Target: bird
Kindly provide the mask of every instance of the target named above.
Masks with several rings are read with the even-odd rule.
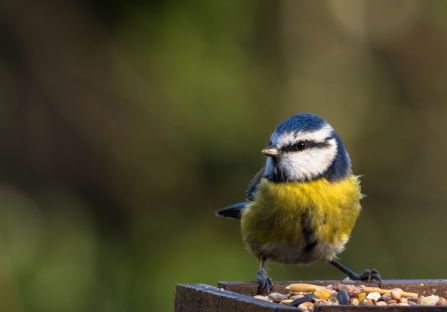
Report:
[[[277,126],[270,138],[269,145],[261,151],[267,158],[265,166],[252,179],[246,192],[246,201],[229,206],[216,211],[216,216],[241,220],[241,235],[246,247],[259,261],[260,265],[256,277],[258,285],[257,292],[262,295],[264,289],[268,294],[273,288],[273,282],[264,268],[267,260],[283,264],[309,264],[316,261],[322,261],[332,264],[354,281],[377,282],[382,287],[382,280],[377,269],[367,269],[361,274],[356,273],[337,261],[337,255],[343,251],[361,210],[360,200],[364,197],[361,193],[359,176],[354,175],[351,168],[351,161],[341,139],[327,121],[317,115],[309,113],[302,113],[290,117]]]

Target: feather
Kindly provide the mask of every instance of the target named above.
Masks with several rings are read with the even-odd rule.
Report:
[[[220,217],[222,217],[234,219],[241,219],[243,209],[247,206],[248,202],[241,202],[221,209],[217,211],[216,210],[216,215]]]

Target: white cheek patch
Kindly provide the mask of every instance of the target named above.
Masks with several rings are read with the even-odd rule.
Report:
[[[326,142],[330,145],[324,148],[311,148],[298,152],[285,153],[281,158],[279,165],[280,167],[285,173],[289,180],[305,180],[314,178],[320,175],[328,169],[332,163],[337,153],[337,144],[335,139],[331,139]],[[269,165],[268,161],[267,165]]]
[[[286,146],[298,141],[305,141],[324,142],[327,138],[332,136],[333,128],[328,124],[316,131],[310,132],[303,132],[301,131],[297,133],[295,132],[291,132],[281,133],[279,136],[276,132],[272,134],[271,138],[272,144],[276,144],[280,146]]]

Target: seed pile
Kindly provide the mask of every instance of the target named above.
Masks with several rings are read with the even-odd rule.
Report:
[[[266,296],[258,295],[253,297],[255,298],[297,307],[301,311],[313,311],[315,306],[320,305],[347,305],[406,306],[447,306],[447,299],[434,295],[424,297],[415,293],[406,292],[401,289],[397,288],[389,290],[375,287],[367,287],[364,285],[351,285],[336,283],[326,286],[318,286],[310,284],[299,283],[293,284],[286,287],[289,291],[287,295],[276,292],[271,293]]]

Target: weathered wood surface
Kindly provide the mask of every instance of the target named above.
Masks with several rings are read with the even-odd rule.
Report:
[[[283,305],[255,299],[251,296],[256,295],[257,283],[251,282],[219,282],[218,288],[203,284],[178,284],[175,299],[175,311],[189,312],[198,311],[211,311],[218,312],[229,311],[227,312],[236,311],[250,312],[259,311],[297,311],[296,308]],[[447,297],[447,280],[385,280],[382,288],[389,289],[396,288],[400,288],[408,292],[414,292],[426,296],[434,294],[443,297]],[[379,307],[373,306],[315,306],[315,312],[324,311],[338,312],[345,311],[387,311],[406,311],[415,309],[419,312],[447,311],[447,307],[432,307],[422,306],[412,307],[390,306]],[[317,280],[313,281],[278,281],[274,283],[275,291],[283,293],[287,293],[286,286],[292,283],[307,283],[324,286],[341,281],[329,280]],[[367,286],[377,286],[373,282]]]
[[[251,312],[260,311],[264,312],[283,311],[297,311],[296,308],[282,305],[253,298],[252,297],[229,291],[203,284],[178,284],[175,299],[175,311],[182,312],[208,311],[219,312],[229,312],[236,311]]]

